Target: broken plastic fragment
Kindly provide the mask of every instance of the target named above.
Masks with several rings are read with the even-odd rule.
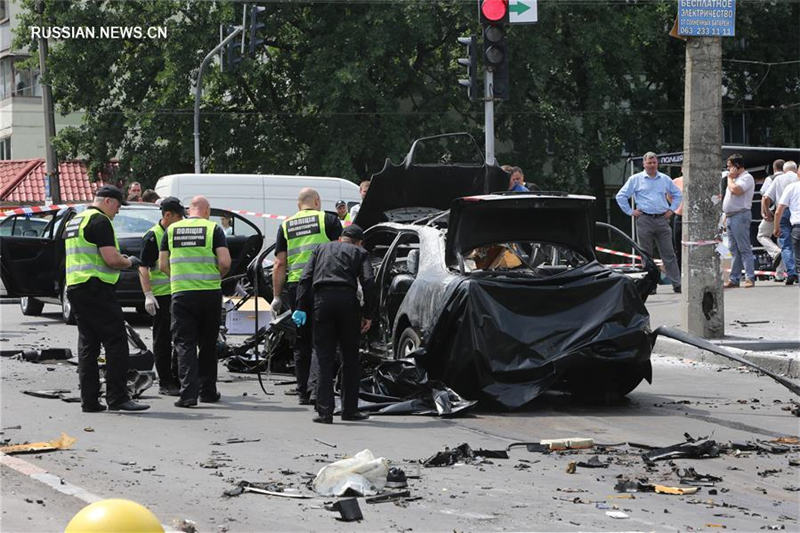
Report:
[[[71,448],[70,447],[77,441],[63,432],[59,438],[46,442],[39,442],[6,446],[0,448],[0,452],[7,454],[32,453],[38,453]]]
[[[629,518],[629,515],[621,511],[615,510],[611,511],[606,511],[606,515],[612,518],[619,519],[625,519]]]
[[[593,447],[594,443],[592,438],[559,438],[557,439],[544,439],[540,441],[540,444],[546,446],[551,450],[580,449],[584,449]]]

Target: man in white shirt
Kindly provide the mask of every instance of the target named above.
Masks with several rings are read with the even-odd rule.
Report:
[[[790,214],[789,210],[783,210],[782,218],[778,218],[776,223],[781,227],[781,235],[778,240],[781,250],[782,259],[786,269],[786,285],[792,285],[798,281],[798,275],[796,267],[796,258],[792,250],[791,235],[791,226],[789,218]],[[796,162],[792,161],[786,161],[783,166],[783,174],[774,178],[772,182],[762,198],[762,211],[768,211],[771,205],[777,205],[778,201],[782,198],[784,192],[789,185],[798,181],[797,166]]]
[[[370,185],[370,180],[363,180],[359,185],[359,190],[362,201],[362,204]],[[350,214],[351,222],[355,222],[355,221],[360,209],[361,203],[359,203],[351,207],[349,214]]]
[[[780,222],[782,215],[788,210],[790,213],[789,219],[790,225],[790,232],[789,237],[792,243],[792,250],[795,258],[800,258],[800,181],[795,181],[784,190],[779,202],[775,217],[775,224],[774,235],[781,237],[784,230],[783,226]]]
[[[769,255],[773,262],[773,269],[775,269],[775,281],[782,281],[786,277],[784,264],[781,255],[781,248],[773,240],[773,213],[765,202],[765,195],[773,180],[783,173],[783,166],[785,162],[783,159],[778,159],[773,162],[773,174],[767,177],[761,186],[760,191],[762,196],[761,205],[761,211],[762,219],[758,227],[757,240]]]
[[[729,280],[724,285],[725,289],[739,287],[743,267],[745,272],[745,280],[742,285],[746,289],[755,285],[754,261],[750,236],[750,227],[752,220],[751,207],[755,184],[752,175],[747,172],[744,165],[743,157],[739,154],[732,154],[727,160],[728,176],[722,208],[725,215],[730,250],[733,257]]]

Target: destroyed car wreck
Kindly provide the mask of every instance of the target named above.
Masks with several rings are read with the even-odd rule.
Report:
[[[645,275],[635,279],[616,272],[597,262],[594,253],[593,197],[553,193],[490,193],[507,189],[508,176],[497,166],[421,164],[415,162],[415,151],[422,140],[416,142],[402,164],[387,162],[383,170],[375,175],[356,222],[366,230],[364,244],[371,257],[379,290],[379,317],[365,341],[364,352],[384,358],[414,358],[433,380],[441,380],[466,399],[487,400],[510,409],[523,406],[550,388],[559,388],[579,394],[628,394],[644,379],[651,381],[650,356],[654,339],[644,301],[659,277],[656,266],[647,258]]]

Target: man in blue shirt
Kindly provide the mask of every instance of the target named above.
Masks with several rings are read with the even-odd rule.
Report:
[[[683,194],[668,176],[658,171],[658,160],[655,153],[649,151],[643,156],[644,171],[631,176],[615,197],[622,211],[636,219],[636,230],[639,244],[648,254],[653,255],[653,245],[656,245],[664,265],[665,272],[672,282],[674,292],[681,293],[681,281],[680,272],[672,242],[670,219],[681,204]],[[634,200],[635,209],[628,204],[632,196]]]

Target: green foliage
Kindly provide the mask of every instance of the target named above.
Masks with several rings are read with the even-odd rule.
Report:
[[[201,153],[205,172],[259,172],[342,176],[357,181],[381,169],[386,156],[399,161],[415,138],[451,131],[470,131],[482,145],[483,105],[469,102],[455,80],[463,74],[454,59],[463,53],[455,38],[480,32],[474,1],[407,1],[385,2],[266,2],[267,43],[256,58],[246,59],[234,72],[222,72],[214,61],[204,74],[201,113]],[[496,105],[497,159],[524,167],[527,177],[543,188],[563,188],[577,192],[602,192],[602,167],[629,154],[682,148],[684,42],[667,36],[676,14],[675,1],[620,2],[548,1],[539,1],[539,23],[510,28],[511,100]],[[21,0],[24,12],[17,45],[36,46],[25,41],[29,25],[70,26],[167,26],[167,39],[67,40],[52,43],[48,65],[55,100],[61,111],[85,110],[84,125],[60,132],[56,145],[62,157],[87,156],[96,166],[117,156],[124,176],[152,185],[159,176],[193,169],[193,76],[205,54],[219,42],[219,26],[241,21],[240,3],[178,0],[74,2],[47,0],[42,24],[32,10],[34,0]],[[751,143],[800,145],[798,98],[800,65],[771,66],[725,61],[725,110],[746,112],[755,126]],[[797,59],[800,46],[791,31],[776,32],[790,20],[800,22],[800,3],[738,2],[737,38],[725,40],[725,58],[773,62]]]

